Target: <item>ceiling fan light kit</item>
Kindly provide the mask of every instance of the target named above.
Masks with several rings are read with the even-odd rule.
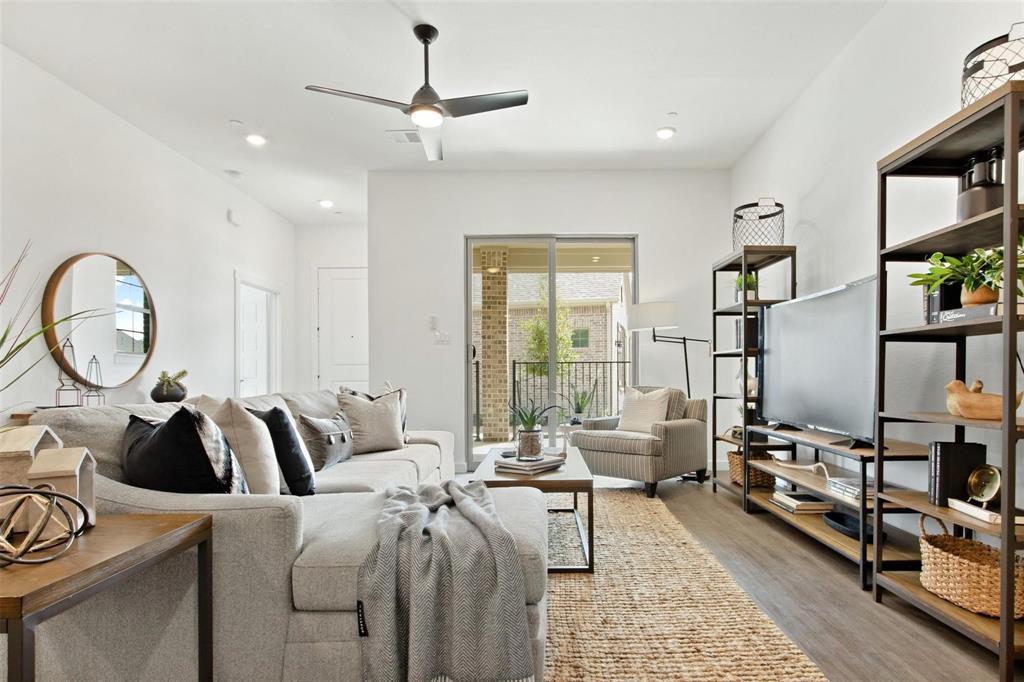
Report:
[[[484,94],[443,100],[429,83],[429,47],[438,37],[437,28],[427,24],[420,24],[413,28],[416,39],[424,45],[424,83],[413,96],[410,104],[316,85],[305,86],[307,90],[371,103],[398,109],[410,117],[419,130],[421,141],[428,160],[439,160],[443,159],[440,132],[440,128],[445,117],[455,118],[468,115],[525,105],[528,100],[528,92],[523,90]]]

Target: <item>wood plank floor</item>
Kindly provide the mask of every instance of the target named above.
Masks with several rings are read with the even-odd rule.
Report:
[[[997,657],[892,595],[885,595],[882,604],[875,604],[870,593],[860,590],[856,566],[779,520],[765,513],[744,514],[736,497],[724,492],[712,494],[710,482],[700,486],[692,482],[665,481],[659,484],[658,495],[680,521],[719,561],[781,629],[817,663],[832,682],[861,681],[929,681],[997,680]],[[622,485],[614,479],[599,479],[599,485]],[[1019,666],[1017,679],[1024,679]]]

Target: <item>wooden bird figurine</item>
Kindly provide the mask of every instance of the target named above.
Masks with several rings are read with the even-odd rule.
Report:
[[[984,386],[980,380],[975,380],[969,389],[961,380],[953,380],[946,385],[946,404],[947,410],[951,415],[969,418],[999,421],[1002,417],[1003,404],[1001,395],[981,392]],[[1016,396],[1016,407],[1020,406],[1024,392],[1018,392]]]

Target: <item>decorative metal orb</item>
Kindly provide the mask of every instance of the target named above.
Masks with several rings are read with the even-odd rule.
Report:
[[[49,483],[34,487],[15,485],[0,485],[0,568],[10,564],[41,564],[59,557],[70,548],[76,538],[84,532],[89,514],[84,504],[75,497],[58,492]],[[18,521],[31,513],[33,520],[27,533],[14,533]],[[76,505],[82,514],[72,514],[68,508]]]

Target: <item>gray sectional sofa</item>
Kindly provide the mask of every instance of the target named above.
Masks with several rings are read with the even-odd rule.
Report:
[[[302,497],[287,495],[185,495],[144,490],[125,484],[120,462],[120,439],[131,413],[164,418],[181,404],[68,408],[39,411],[31,423],[50,425],[68,446],[88,446],[98,461],[97,495],[100,513],[203,512],[213,514],[215,677],[220,680],[360,680],[360,650],[356,622],[356,578],[359,565],[376,540],[375,520],[387,486],[449,479],[454,475],[452,434],[443,432],[410,432],[408,446],[397,450],[359,455],[316,474],[317,495]],[[96,596],[41,625],[37,633],[37,672],[40,679],[193,679],[195,675],[195,555],[191,554],[166,560],[117,589]],[[526,597],[537,680],[542,679],[546,625],[546,578],[547,544],[546,507],[540,491],[527,488],[493,489],[497,512],[516,539],[526,578]],[[247,404],[260,410],[283,399],[293,413],[329,418],[337,409],[336,396],[329,391],[246,398]]]

